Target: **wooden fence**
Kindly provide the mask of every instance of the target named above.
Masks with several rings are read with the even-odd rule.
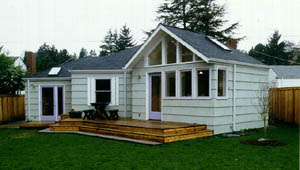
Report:
[[[269,114],[270,118],[272,118],[289,123],[295,123],[299,125],[300,109],[300,87],[291,87],[287,88],[271,88],[269,91],[270,103]]]
[[[25,120],[25,96],[23,95],[14,95],[0,94],[0,123],[12,121],[21,120]]]

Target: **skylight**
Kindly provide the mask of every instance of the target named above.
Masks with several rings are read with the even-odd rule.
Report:
[[[50,76],[59,75],[57,74],[61,71],[61,67],[52,67],[48,74]]]
[[[227,51],[231,51],[231,49],[227,47],[227,46],[220,42],[216,39],[210,36],[207,36],[207,38],[217,45],[223,49]]]

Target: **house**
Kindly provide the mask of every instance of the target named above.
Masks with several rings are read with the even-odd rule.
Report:
[[[10,58],[14,61],[14,65],[15,67],[20,66],[21,69],[25,71],[27,70],[27,66],[25,65],[21,57],[12,57]]]
[[[257,95],[260,84],[268,82],[269,67],[249,56],[227,46],[212,38],[202,34],[160,24],[144,44],[118,53],[103,57],[87,57],[63,64],[48,70],[34,74],[27,78],[26,92],[27,120],[37,121],[60,120],[60,114],[68,112],[72,109],[81,110],[93,108],[89,103],[98,102],[110,102],[109,108],[119,108],[119,116],[142,120],[152,120],[178,122],[198,123],[207,125],[207,129],[214,130],[214,134],[236,131],[243,129],[264,127],[258,110]]]
[[[298,65],[274,65],[270,70],[270,74],[269,79],[271,88],[272,87],[280,88],[283,87],[300,87],[300,66]]]

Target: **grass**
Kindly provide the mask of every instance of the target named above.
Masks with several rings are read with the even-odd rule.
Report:
[[[244,169],[261,169],[265,170],[290,169],[299,169],[299,129],[296,127],[282,127],[278,128],[271,128],[268,132],[268,138],[287,143],[287,146],[273,147],[265,147],[239,144],[241,140],[252,139],[256,139],[263,136],[263,131],[259,130],[251,135],[243,137],[223,138],[217,136],[173,143],[156,146],[151,146],[126,142],[96,138],[71,134],[42,134],[34,130],[6,129],[0,129],[0,169],[82,169],[135,169],[139,170],[144,169],[231,169],[239,170]]]

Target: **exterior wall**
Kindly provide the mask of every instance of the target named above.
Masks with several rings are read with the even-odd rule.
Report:
[[[257,128],[263,127],[263,122],[259,113],[258,114],[259,107],[257,97],[263,83],[268,83],[268,69],[238,65],[236,65],[235,96],[235,106],[235,114],[236,130],[238,131],[242,129]],[[216,64],[213,71],[214,76],[213,76],[212,84],[216,86],[217,84],[217,66],[226,67],[228,70],[228,94],[227,99],[214,99],[214,111],[215,115],[214,124],[214,134],[230,132],[233,130],[233,120],[234,122],[233,113],[233,81],[234,83],[233,74],[233,64]],[[217,93],[215,87],[212,93]],[[216,96],[217,94],[213,95]]]
[[[118,77],[118,105],[110,106],[108,107],[111,108],[118,109],[119,111],[118,113],[120,117],[131,117],[131,73],[127,73],[126,75],[127,79],[127,95],[125,95],[125,89],[124,74],[122,73],[101,73],[87,74],[83,74],[73,73],[72,76],[72,108],[76,110],[94,109],[94,107],[90,105],[91,101],[88,96],[89,91],[88,82],[88,78],[107,78]],[[127,96],[127,112],[125,112],[125,96]]]
[[[205,124],[209,127],[213,126],[214,115],[213,108],[213,100],[209,99],[197,99],[195,96],[195,90],[193,90],[193,97],[188,99],[179,97],[178,88],[177,89],[177,98],[173,99],[168,99],[164,97],[164,86],[162,89],[162,120],[165,121],[181,122],[198,123]],[[148,92],[149,87],[148,76],[149,73],[162,72],[162,81],[164,81],[163,77],[165,71],[170,71],[177,70],[177,81],[178,79],[179,70],[192,69],[193,71],[193,76],[195,75],[194,70],[197,68],[212,68],[212,65],[207,64],[202,62],[192,63],[178,64],[174,64],[166,66],[160,66],[144,68],[144,60],[141,60],[136,66],[133,70],[132,83],[132,115],[133,119],[147,120],[149,112],[149,102],[147,98],[149,97]],[[139,79],[138,77],[142,77]],[[178,83],[176,86],[178,87]]]
[[[148,90],[149,86],[148,77],[148,73],[162,72],[162,81],[164,81],[163,75],[165,71],[177,70],[177,83],[178,79],[179,70],[190,69],[194,70],[197,68],[205,68],[209,67],[211,71],[211,95],[209,99],[199,99],[195,97],[195,88],[193,88],[193,98],[189,99],[178,98],[178,83],[177,86],[177,99],[168,99],[164,98],[164,90],[162,90],[162,120],[165,121],[184,122],[206,124],[208,128],[214,130],[214,134],[224,133],[233,131],[233,64],[223,64],[219,63],[213,64],[208,64],[201,62],[167,65],[163,66],[147,67],[144,66],[144,61],[142,58],[132,71],[132,115],[133,119],[138,119],[147,120],[149,112]],[[258,128],[264,126],[258,110],[257,93],[260,89],[262,83],[268,83],[268,69],[237,65],[236,68],[236,88],[235,92],[236,100],[236,115],[235,119],[236,123],[236,130],[252,128]],[[217,96],[217,71],[218,67],[226,68],[228,73],[228,91],[226,99],[219,99]],[[193,82],[193,86],[195,86],[195,82]],[[193,71],[193,77],[195,74]]]
[[[26,65],[24,63],[20,57],[19,57],[15,60],[14,65],[15,66],[17,66],[15,67],[20,66],[22,70],[26,71],[27,69]]]
[[[64,108],[65,112],[69,112],[71,109],[71,96],[72,98],[71,91],[71,80],[58,80],[52,79],[54,80],[30,80],[30,87],[29,85],[30,90],[30,94],[29,96],[28,93],[28,88],[27,83],[26,81],[25,88],[25,95],[26,99],[25,102],[26,114],[26,118],[31,121],[40,121],[40,86],[43,85],[64,85],[64,97],[65,95],[64,104]],[[30,100],[30,112],[28,109],[28,101]],[[30,116],[29,118],[28,116],[28,112]],[[29,98],[30,95],[30,99]]]

